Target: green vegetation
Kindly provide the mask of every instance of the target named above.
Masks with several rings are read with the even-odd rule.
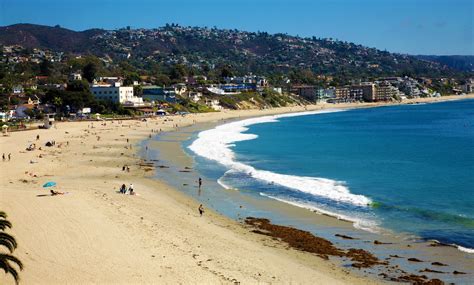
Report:
[[[11,228],[12,226],[11,222],[7,220],[7,216],[5,212],[0,211],[0,250],[3,249],[3,251],[0,251],[0,269],[4,270],[5,274],[10,274],[18,285],[20,278],[18,270],[23,270],[23,264],[19,259],[12,255],[14,251],[17,247],[17,243],[15,238],[6,232],[6,228]]]
[[[212,82],[218,83],[224,77],[254,73],[270,78],[270,83],[282,86],[286,79],[290,79],[291,84],[312,84],[316,85],[343,84],[349,83],[353,79],[369,80],[376,77],[409,75],[413,77],[441,78],[439,77],[466,78],[474,74],[466,66],[472,66],[472,57],[443,58],[417,57],[383,51],[333,39],[305,38],[283,34],[269,34],[265,32],[250,32],[212,28],[184,27],[177,25],[169,25],[156,29],[123,29],[108,31],[96,29],[77,32],[58,27],[52,27],[23,24],[0,28],[0,45],[23,44],[26,54],[30,54],[33,48],[40,48],[54,52],[62,52],[62,62],[36,64],[29,62],[18,64],[14,73],[26,77],[40,74],[58,79],[67,80],[63,75],[73,71],[82,71],[84,78],[90,82],[94,76],[122,76],[129,80],[136,80],[138,74],[152,77],[150,84],[167,85],[181,81],[184,76],[205,76]],[[4,69],[0,68],[0,79],[7,77],[7,81],[16,79],[9,78]],[[459,71],[447,66],[460,67]],[[76,58],[76,54],[81,54],[81,58]]]
[[[174,112],[186,112],[193,113],[210,112],[214,112],[214,110],[208,106],[196,103],[193,102],[188,99],[180,99],[178,103],[172,104],[171,105],[171,111]]]
[[[280,94],[270,89],[266,89],[262,92],[245,92],[240,94],[234,95],[230,95],[222,96],[218,97],[219,102],[224,108],[233,109],[239,109],[247,107],[256,107],[260,108],[273,107],[283,107],[288,106],[292,104],[296,104],[300,103],[300,101],[289,96],[284,94]]]

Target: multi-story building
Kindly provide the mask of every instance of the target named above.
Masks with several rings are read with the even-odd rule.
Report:
[[[335,94],[335,98],[337,102],[346,102],[350,97],[350,89],[347,87],[337,87],[334,92]]]
[[[461,90],[466,93],[473,93],[474,91],[474,80],[472,79],[470,79],[466,81],[467,82],[461,85]]]
[[[387,82],[380,82],[379,84],[375,85],[375,89],[374,96],[373,95],[374,100],[372,101],[387,101],[392,100],[395,96],[399,95],[399,91],[398,89]]]
[[[322,98],[322,97],[319,91],[321,89],[317,87],[309,85],[299,85],[297,86],[293,86],[293,91],[301,97],[309,101],[316,101]]]
[[[375,101],[375,84],[371,82],[365,82],[358,85],[350,87],[356,89],[358,89],[362,91],[362,100],[370,102]]]
[[[364,91],[362,89],[358,88],[353,88],[351,85],[349,96],[349,101],[353,102],[358,101],[363,101],[363,97]]]
[[[419,87],[419,84],[413,79],[406,77],[405,77],[403,81],[399,86],[399,90],[409,97],[412,98],[416,98],[420,96],[421,95],[421,91]]]
[[[181,94],[180,92],[176,92],[177,90],[172,87],[170,88],[164,88],[157,86],[144,86],[142,89],[142,97],[147,100],[156,102],[159,101],[163,101],[172,103],[176,102],[176,96],[178,93]]]
[[[117,103],[134,106],[139,106],[143,105],[143,98],[134,96],[133,87],[129,86],[122,86],[117,81],[114,85],[108,84],[98,84],[92,85],[90,89],[92,94],[98,99],[105,100]]]

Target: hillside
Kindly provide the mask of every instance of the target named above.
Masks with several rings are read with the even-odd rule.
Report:
[[[474,56],[467,56],[458,55],[446,56],[424,55],[418,55],[417,58],[430,61],[437,62],[439,63],[460,71],[469,72],[474,72]]]
[[[110,31],[95,29],[78,32],[62,28],[27,24],[0,27],[0,45],[20,45],[30,48],[41,48],[76,54],[92,54],[116,61],[128,58],[136,64],[157,63],[168,65],[179,63],[198,69],[208,69],[217,66],[230,66],[235,73],[252,73],[265,75],[280,74],[287,74],[295,70],[307,70],[320,75],[335,75],[345,78],[402,75],[437,77],[459,75],[459,72],[441,63],[406,55],[392,53],[332,39],[304,38],[283,34],[272,34],[210,28],[190,27],[171,25],[155,29],[123,29]]]
[[[59,27],[54,27],[30,24],[18,24],[4,27],[0,27],[0,44],[7,45],[21,45],[28,48],[41,48],[50,49],[55,51],[74,52],[84,53],[89,48],[87,47],[94,44],[93,36],[94,36],[103,32],[103,30],[89,30],[81,32],[77,32]]]

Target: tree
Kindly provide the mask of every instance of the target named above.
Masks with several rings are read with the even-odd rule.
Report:
[[[43,98],[43,102],[55,105],[58,111],[61,110],[67,110],[68,105],[71,111],[76,111],[81,109],[84,107],[90,107],[95,104],[95,99],[93,95],[88,91],[73,91],[53,90],[49,90]]]
[[[227,65],[225,66],[221,69],[221,76],[222,78],[231,77],[233,76],[233,72],[230,66]]]
[[[96,63],[91,62],[87,64],[86,64],[83,69],[82,72],[83,72],[83,76],[88,82],[92,82],[95,78],[96,77],[98,72],[98,67]]]
[[[180,64],[175,64],[177,65],[174,65],[170,72],[170,77],[172,80],[176,80],[178,81],[182,80],[183,77],[187,75],[186,70],[184,66]]]
[[[57,107],[55,108],[60,108],[62,106],[63,102],[62,98],[60,97],[54,97],[53,102],[53,104]]]
[[[89,85],[87,81],[83,80],[75,80],[73,81],[68,83],[66,90],[69,91],[88,92],[89,92]]]
[[[9,251],[6,253],[0,251],[0,269],[4,270],[5,274],[10,274],[14,279],[17,285],[20,279],[17,267],[19,270],[23,270],[23,265],[21,261],[12,254],[17,247],[17,243],[14,237],[4,231],[8,228],[11,228],[12,226],[11,222],[7,220],[7,216],[5,212],[0,211],[0,248],[5,248]]]
[[[53,67],[50,61],[48,60],[43,60],[40,64],[40,74],[43,76],[51,76]]]
[[[130,72],[125,75],[124,85],[127,86],[133,85],[134,81],[140,82],[140,77],[138,73],[136,72]]]
[[[156,77],[155,84],[159,86],[167,86],[171,84],[171,80],[167,75],[161,74]]]

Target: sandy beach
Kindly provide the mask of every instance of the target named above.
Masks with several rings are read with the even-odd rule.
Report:
[[[137,155],[138,143],[159,131],[170,131],[197,123],[214,122],[230,119],[327,108],[349,108],[387,105],[380,103],[359,103],[355,104],[322,104],[303,107],[291,107],[263,110],[228,111],[155,118],[144,121],[137,120],[81,122],[58,122],[56,127],[48,130],[39,129],[12,133],[8,136],[0,138],[0,153],[11,154],[11,161],[0,162],[0,209],[6,212],[14,226],[9,232],[15,236],[19,244],[15,254],[24,264],[25,268],[20,275],[22,284],[103,284],[184,283],[215,284],[226,283],[369,284],[377,284],[383,281],[355,274],[315,255],[290,249],[284,244],[267,237],[251,233],[247,227],[207,209],[202,217],[199,216],[197,202],[162,182],[150,178],[152,171]],[[472,94],[464,96],[454,96],[409,100],[403,103],[418,103],[473,98]],[[57,182],[55,190],[66,194],[52,196],[41,186],[48,181]],[[120,185],[133,183],[137,195],[123,195],[118,192]],[[0,273],[0,284],[14,284],[13,278]],[[32,151],[24,150],[33,142],[37,148]],[[54,139],[55,146],[46,148],[45,143]],[[129,166],[130,172],[121,170],[124,165]]]

